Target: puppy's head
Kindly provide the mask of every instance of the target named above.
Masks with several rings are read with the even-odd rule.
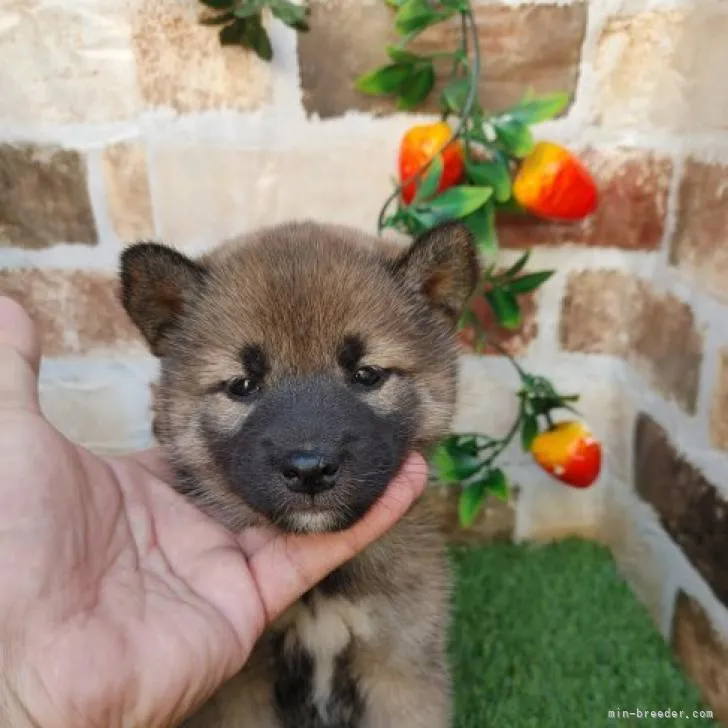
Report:
[[[469,232],[459,224],[446,224],[422,236],[408,250],[389,256],[378,250],[378,240],[347,229],[304,222],[265,229],[247,238],[227,243],[195,261],[168,247],[150,242],[133,245],[123,252],[121,270],[124,307],[162,363],[156,404],[156,434],[169,451],[181,491],[231,529],[266,521],[288,531],[322,531],[346,528],[363,515],[381,494],[411,449],[429,446],[447,431],[454,407],[456,368],[453,328],[477,281],[478,269]]]

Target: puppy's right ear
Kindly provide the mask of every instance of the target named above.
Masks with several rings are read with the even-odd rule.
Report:
[[[170,247],[157,243],[138,243],[126,248],[121,256],[121,292],[122,304],[130,318],[146,339],[153,354],[161,357],[164,353],[166,335],[182,316],[186,307],[204,283],[207,271],[199,264]]]

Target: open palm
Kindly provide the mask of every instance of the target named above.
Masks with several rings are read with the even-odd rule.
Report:
[[[183,500],[166,482],[169,478],[159,451],[153,450],[122,458],[102,459],[68,441],[41,416],[37,395],[39,351],[36,329],[18,305],[0,298],[0,613],[0,708],[13,725],[130,727],[175,726],[242,666],[265,626],[311,586],[382,534],[403,515],[424,487],[427,469],[421,457],[413,455],[382,498],[361,522],[344,533],[293,537],[259,530],[233,535]]]

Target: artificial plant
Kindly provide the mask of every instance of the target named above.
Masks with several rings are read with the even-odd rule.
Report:
[[[549,219],[578,220],[593,212],[597,202],[596,187],[586,168],[567,149],[551,142],[535,142],[530,126],[557,116],[568,105],[568,95],[526,96],[519,104],[494,114],[486,110],[478,95],[481,60],[477,25],[469,0],[384,0],[395,10],[394,25],[400,41],[387,47],[388,63],[360,77],[356,84],[361,93],[394,96],[398,109],[413,110],[431,97],[443,62],[449,67],[449,78],[439,94],[440,121],[414,126],[402,138],[399,156],[399,177],[380,211],[377,227],[380,233],[388,227],[413,236],[446,219],[460,219],[469,227],[482,258],[487,262],[476,295],[483,297],[500,326],[514,331],[522,325],[520,297],[534,292],[550,278],[552,271],[525,272],[529,251],[503,272],[496,269],[498,242],[495,223],[498,212],[530,214]],[[547,378],[526,372],[504,349],[489,342],[512,362],[520,382],[518,415],[501,438],[476,433],[452,434],[441,443],[432,457],[433,473],[437,481],[463,485],[458,508],[462,524],[472,524],[488,492],[506,499],[509,490],[507,477],[496,461],[514,439],[550,474],[574,487],[586,487],[596,480],[601,464],[601,448],[581,422],[554,423],[554,410],[571,409],[578,396],[559,393]],[[460,19],[460,42],[454,49],[429,53],[417,51],[416,38],[430,27]],[[480,319],[469,305],[458,326],[474,331],[478,349],[484,346],[488,338]]]
[[[203,25],[220,26],[219,38],[222,45],[239,45],[253,51],[263,60],[270,61],[273,57],[273,50],[269,35],[263,23],[263,15],[266,10],[274,17],[296,31],[307,31],[310,10],[307,4],[294,3],[289,0],[200,0],[204,6],[216,12],[199,19]]]

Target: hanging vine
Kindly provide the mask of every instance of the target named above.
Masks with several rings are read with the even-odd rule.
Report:
[[[527,251],[506,271],[497,271],[495,261],[498,248],[496,217],[499,212],[529,214],[552,220],[578,220],[592,213],[597,205],[597,189],[586,168],[566,149],[551,142],[535,142],[530,126],[561,114],[570,100],[566,94],[553,94],[536,98],[528,96],[511,108],[495,113],[487,112],[478,94],[481,58],[476,21],[469,0],[385,0],[395,10],[394,27],[401,41],[386,48],[390,62],[357,79],[357,87],[362,93],[393,96],[400,110],[414,109],[430,97],[437,83],[436,66],[450,65],[449,78],[439,95],[440,121],[411,128],[401,140],[399,159],[399,180],[383,204],[378,219],[378,232],[391,228],[413,236],[446,219],[460,219],[470,228],[482,258],[490,263],[485,267],[477,295],[482,296],[500,326],[513,331],[522,325],[520,297],[534,292],[552,276],[552,271],[523,272],[530,258]],[[460,321],[460,329],[470,328],[479,350],[489,343],[510,361],[519,380],[517,417],[501,438],[480,434],[452,434],[436,450],[431,461],[436,480],[463,486],[458,507],[462,525],[472,524],[488,492],[506,499],[509,491],[507,477],[497,461],[515,440],[550,474],[573,487],[588,487],[600,473],[601,449],[584,425],[577,421],[554,422],[556,410],[572,411],[578,396],[561,394],[546,377],[526,372],[509,353],[490,340],[471,304]],[[460,43],[451,50],[428,54],[416,51],[417,36],[433,26],[460,18]]]

